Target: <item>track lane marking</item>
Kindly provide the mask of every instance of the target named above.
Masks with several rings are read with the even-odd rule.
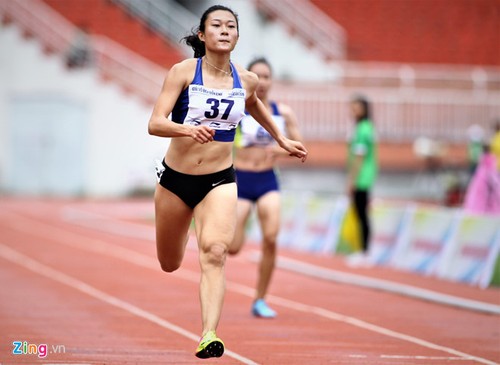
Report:
[[[354,274],[317,266],[280,255],[277,260],[277,267],[305,275],[345,284],[353,285],[397,294],[426,301],[489,314],[500,314],[500,305],[464,298],[410,285],[377,278],[373,278],[358,274]],[[64,220],[86,228],[127,237],[155,241],[154,228],[141,224],[125,222],[116,217],[94,212],[90,212],[80,208],[70,206],[62,209],[61,215]],[[261,251],[253,250],[246,255],[250,261],[256,262]],[[194,244],[190,249],[197,249]]]
[[[42,234],[52,240],[67,246],[116,258],[153,270],[158,271],[158,264],[156,259],[129,249],[100,240],[93,239],[31,219],[19,214],[11,214],[16,216],[11,225],[18,230],[27,226],[34,227],[29,233],[33,235]],[[344,323],[373,332],[435,350],[451,354],[468,360],[472,360],[482,364],[493,365],[499,365],[498,363],[444,346],[438,345],[422,339],[366,322],[357,318],[348,316],[319,307],[306,304],[273,295],[268,295],[269,302],[293,310],[306,313],[312,313],[324,318]],[[252,298],[254,294],[254,288],[233,282],[226,281],[227,290]],[[186,269],[181,269],[170,275],[199,284],[199,273]],[[86,244],[75,242],[84,240]]]
[[[302,262],[298,260],[282,256],[277,259],[277,267],[290,271],[308,276],[330,281],[384,291],[386,292],[404,295],[413,298],[424,300],[430,302],[448,305],[458,308],[491,314],[500,314],[500,305],[497,305],[441,293],[426,289],[416,287],[411,285],[392,282],[384,279],[372,278],[357,274],[348,273],[317,266],[312,264]],[[253,254],[249,253],[249,258],[253,263],[258,261],[259,252],[255,251]]]
[[[413,360],[421,360],[442,361],[461,361],[474,360],[469,358],[455,357],[434,356],[414,355],[416,356],[396,355],[380,355],[380,358],[385,359],[392,359]]]
[[[25,268],[39,275],[68,286],[100,301],[125,311],[137,317],[144,319],[170,331],[194,341],[197,344],[199,340],[199,336],[156,315],[140,308],[130,303],[102,291],[88,284],[73,277],[39,262],[17,251],[12,249],[8,246],[0,242],[0,256],[6,260]],[[256,362],[232,351],[225,349],[225,355],[247,365],[259,365]]]
[[[413,356],[409,355],[384,355],[384,354],[377,356],[370,356],[362,354],[351,354],[347,356],[350,358],[367,359],[371,358],[388,359],[412,360],[445,361],[470,361],[473,359],[460,357],[436,356],[414,355]]]

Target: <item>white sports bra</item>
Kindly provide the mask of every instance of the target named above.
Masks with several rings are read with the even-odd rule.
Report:
[[[238,147],[242,147],[259,146],[264,147],[272,144],[275,142],[271,135],[250,115],[246,114],[240,123],[238,130],[238,134],[236,143]],[[272,110],[272,117],[281,132],[284,134],[286,130],[285,125],[285,120],[279,112],[276,102],[269,102]]]
[[[239,123],[244,116],[246,90],[242,86],[241,81],[234,65],[230,62],[233,78],[233,89],[228,90],[208,88],[203,85],[202,70],[202,59],[198,58],[194,78],[189,87],[184,90],[179,97],[172,111],[172,121],[180,124],[195,125],[206,125],[215,130],[214,140],[222,142],[230,142],[234,141],[235,132]]]

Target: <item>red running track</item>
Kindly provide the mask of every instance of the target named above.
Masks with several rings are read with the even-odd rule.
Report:
[[[200,314],[198,296],[199,271],[196,245],[192,239],[188,246],[182,268],[173,274],[162,273],[155,257],[152,201],[88,201],[8,199],[0,201],[0,364],[196,364],[200,363],[296,365],[311,364],[496,364],[500,362],[500,316],[337,282],[315,278],[305,273],[277,268],[268,300],[280,315],[274,320],[255,319],[251,316],[250,309],[256,277],[255,245],[248,245],[241,255],[227,259],[227,293],[218,335],[225,341],[227,350],[221,359],[200,360],[193,356],[200,332]],[[380,268],[354,270],[346,267],[340,258],[287,251],[281,249],[280,258],[296,260],[318,267],[401,283],[490,304],[500,309],[500,291],[496,289],[481,290],[473,287]],[[14,342],[33,346],[39,354],[13,354]],[[47,344],[47,355],[43,356],[43,344]]]

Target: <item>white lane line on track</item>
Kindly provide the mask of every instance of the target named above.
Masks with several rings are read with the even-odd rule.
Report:
[[[324,318],[349,324],[359,328],[411,343],[434,350],[444,352],[464,358],[464,360],[472,360],[483,364],[494,365],[498,365],[498,363],[479,357],[475,356],[444,346],[439,345],[410,335],[388,329],[384,327],[369,323],[354,317],[348,316],[322,308],[301,303],[272,295],[267,296],[269,302],[284,307],[308,314],[312,313]],[[231,284],[231,290],[241,292],[239,293],[248,295],[248,288],[243,286],[240,290],[240,285]],[[253,296],[253,290],[250,295]]]
[[[466,361],[475,360],[470,358],[456,357],[433,356],[415,355],[417,356],[395,355],[380,355],[380,358],[385,359],[391,359],[412,360],[421,360],[442,361]]]
[[[385,355],[383,354],[375,357],[382,359],[390,359],[409,360],[413,360],[436,361],[447,361],[445,362],[453,361],[469,361],[474,360],[470,358],[458,357],[436,356],[413,355],[415,356],[403,355]],[[370,356],[362,354],[351,354],[347,356],[350,358],[356,358],[363,359],[374,358],[374,356]]]
[[[90,285],[64,273],[43,264],[17,251],[12,249],[8,246],[0,243],[0,256],[9,261],[25,268],[37,274],[75,289],[105,303],[125,311],[135,316],[146,320],[198,343],[199,336],[153,314],[118,298],[108,294]],[[230,350],[226,350],[225,355],[248,365],[258,365],[257,363]]]
[[[278,256],[277,267],[296,272],[304,275],[311,276],[331,281],[373,289],[380,290],[422,300],[469,310],[493,314],[500,314],[500,306],[493,304],[445,294],[430,290],[386,280],[324,268],[282,256]],[[127,237],[154,241],[154,228],[141,224],[125,222],[113,217],[73,207],[65,207],[61,214],[63,219],[74,224],[87,228]],[[254,250],[248,256],[251,261],[257,261],[261,251]],[[193,245],[188,248],[196,247]]]
[[[127,222],[124,224],[123,220],[113,217],[72,207],[64,207],[60,213],[61,217],[64,221],[70,222],[76,225],[87,228],[116,235],[121,235],[130,238],[135,238],[143,240],[155,241],[155,229],[150,225],[132,222]]]
[[[120,259],[156,271],[160,270],[156,259],[129,249],[100,240],[94,239],[62,229],[16,214],[11,214],[16,217],[10,223],[9,227],[34,235],[42,235],[54,241],[67,246]],[[500,365],[490,360],[468,354],[448,347],[435,344],[425,340],[398,332],[376,325],[371,324],[359,319],[341,314],[319,307],[306,304],[272,295],[268,295],[268,301],[277,305],[300,312],[311,313],[324,318],[352,325],[359,328],[431,349],[447,353],[483,364],[492,365]],[[254,288],[226,280],[226,289],[251,298],[254,296]],[[181,269],[170,275],[199,284],[199,273],[186,269]],[[31,227],[30,232],[25,232],[25,227]]]
[[[379,279],[320,267],[294,259],[280,256],[277,261],[277,267],[298,273],[330,281],[346,284],[359,286],[403,295],[427,301],[449,305],[454,307],[492,314],[500,314],[500,306],[493,304],[458,297],[420,288],[414,286],[392,282],[387,280]],[[259,254],[256,250],[253,255],[249,255],[252,262],[258,261]]]

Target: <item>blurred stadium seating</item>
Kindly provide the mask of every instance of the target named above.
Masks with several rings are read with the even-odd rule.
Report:
[[[168,68],[184,57],[176,45],[177,42],[164,37],[157,31],[141,21],[141,19],[130,14],[113,2],[105,0],[68,1],[62,0],[44,0],[45,3],[49,5],[76,26],[87,28],[90,33],[106,36],[144,57],[149,59],[160,66]]]
[[[278,68],[273,94],[278,99],[290,104],[298,115],[303,133],[311,147],[310,166],[342,167],[345,160],[345,139],[352,125],[347,102],[354,93],[362,92],[372,100],[380,143],[381,169],[421,169],[425,163],[413,154],[413,141],[422,136],[443,142],[447,152],[443,157],[444,165],[466,166],[466,129],[471,124],[479,124],[489,131],[491,121],[500,115],[500,35],[499,28],[500,6],[496,0],[450,0],[422,1],[359,0],[352,1],[327,0],[237,0],[228,4],[237,10],[244,5],[253,9],[263,20],[258,24],[251,25],[254,29],[280,25],[288,29],[287,37],[301,39],[305,46],[322,56],[325,81],[282,78]],[[67,1],[63,0],[36,0],[14,1],[0,0],[0,14],[4,25],[13,22],[42,43],[45,49],[63,55],[78,27],[86,29],[90,34],[95,66],[103,79],[117,83],[128,93],[138,95],[150,109],[158,93],[164,74],[171,65],[184,58],[189,51],[179,44],[179,26],[172,19],[186,19],[177,13],[162,25],[157,14],[168,16],[174,7],[183,9],[181,13],[190,14],[191,10],[205,8],[215,1],[169,0],[158,1],[108,0]],[[185,32],[195,25],[191,19],[198,19],[197,10],[180,31]],[[152,3],[164,4],[168,11],[151,10]],[[145,4],[150,12],[137,9],[133,4]],[[305,23],[304,15],[315,20]],[[59,18],[49,14],[54,11],[60,13]],[[286,47],[287,40],[283,40],[279,47]],[[291,58],[284,50],[282,58]],[[300,59],[301,54],[294,54],[294,58]]]
[[[485,65],[500,66],[499,29],[499,3],[494,0],[445,0],[423,1],[364,0],[347,1],[313,0],[310,1],[344,27],[348,35],[347,50],[347,58],[352,61],[374,61],[412,63],[477,65]]]

